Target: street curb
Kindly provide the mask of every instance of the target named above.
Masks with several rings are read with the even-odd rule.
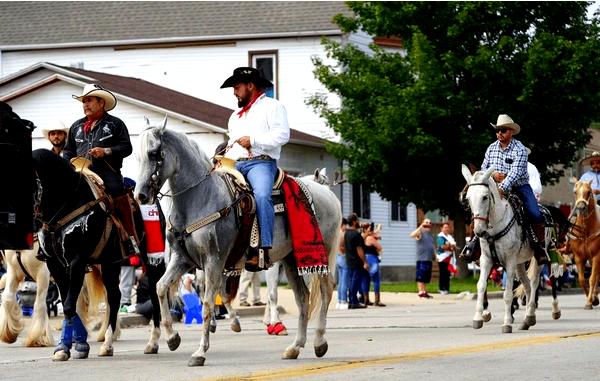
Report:
[[[558,295],[564,295],[583,294],[582,288],[564,288],[560,291],[558,291]],[[499,299],[503,298],[504,291],[495,291],[491,292],[488,292],[488,299]],[[470,293],[462,297],[466,299],[476,300],[478,294],[474,293]],[[547,289],[541,291],[540,296],[551,296],[551,289]]]
[[[134,313],[119,313],[120,323],[120,328],[126,328],[147,325],[150,323],[150,320],[141,315]],[[263,316],[265,311],[266,306],[251,306],[249,307],[237,307],[236,309],[237,315],[241,317],[258,316]],[[284,307],[280,305],[278,308],[279,313],[283,314],[287,313]]]

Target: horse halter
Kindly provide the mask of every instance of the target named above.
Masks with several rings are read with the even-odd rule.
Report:
[[[488,215],[484,216],[477,215],[473,214],[472,217],[473,220],[479,220],[483,221],[487,224],[489,221],[489,207],[488,209]],[[473,183],[468,185],[468,187],[475,186],[483,186],[489,189],[489,184],[480,182],[481,183]],[[493,200],[493,197],[490,191],[490,194],[492,197]]]
[[[165,155],[161,146],[156,152],[148,153],[148,156],[150,159],[155,161],[155,166],[151,176],[150,175],[149,187],[152,192],[159,198],[163,196],[160,192],[159,177],[160,179],[160,172],[162,168]]]

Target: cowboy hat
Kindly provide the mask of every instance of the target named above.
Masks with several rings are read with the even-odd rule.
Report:
[[[513,135],[517,135],[520,131],[520,126],[516,123],[506,114],[500,114],[498,117],[497,122],[496,124],[490,123],[491,125],[494,129],[509,128],[513,130]]]
[[[55,120],[48,126],[43,127],[41,131],[44,137],[48,138],[49,133],[52,131],[61,131],[68,135],[69,129],[69,127],[65,127],[64,123],[63,122],[59,120]]]
[[[82,94],[78,96],[76,95],[72,95],[74,99],[81,101],[84,97],[88,97],[92,96],[100,98],[104,100],[105,102],[104,110],[107,111],[114,109],[117,103],[117,99],[113,93],[103,88],[99,85],[95,84],[87,84],[83,89]]]
[[[257,86],[261,88],[268,88],[273,87],[273,84],[267,79],[262,76],[260,72],[256,68],[250,67],[239,67],[233,70],[233,75],[226,79],[220,88],[232,87],[239,83],[246,83],[253,82]]]
[[[600,152],[596,151],[595,150],[592,154],[584,158],[580,161],[580,164],[584,166],[586,165],[590,165],[591,160],[594,159],[600,159]]]

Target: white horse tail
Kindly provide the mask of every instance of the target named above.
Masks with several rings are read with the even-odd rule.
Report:
[[[329,269],[329,273],[324,275],[314,274],[310,276],[309,287],[310,292],[309,297],[308,320],[310,320],[313,315],[313,313],[317,308],[321,309],[322,300],[330,301],[333,294],[333,291],[336,286],[335,276],[334,275],[336,271],[336,260],[338,244],[341,234],[341,230],[337,228],[336,237],[332,242],[335,243],[329,249],[328,261]],[[324,298],[326,295],[322,295],[323,290],[322,286],[326,287],[325,291],[327,295],[326,299]]]
[[[535,257],[532,257],[527,271],[527,276],[530,281],[536,276],[536,270],[538,265],[536,260]],[[522,285],[523,280],[521,280],[521,283],[513,292],[514,297],[521,298],[526,295],[524,286]]]

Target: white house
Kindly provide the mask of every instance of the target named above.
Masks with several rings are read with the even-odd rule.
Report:
[[[326,91],[313,76],[312,56],[327,60],[321,41],[323,36],[345,43],[353,43],[365,48],[373,40],[363,33],[344,35],[332,21],[333,15],[350,12],[342,2],[1,2],[0,10],[0,100],[7,100],[17,113],[41,126],[58,116],[68,124],[81,115],[80,105],[71,99],[71,94],[78,94],[83,84],[92,80],[106,81],[106,87],[115,91],[120,102],[114,114],[125,120],[135,140],[142,126],[141,115],[147,115],[153,122],[169,114],[169,125],[194,136],[206,150],[224,140],[225,122],[211,113],[228,113],[237,105],[230,89],[219,89],[221,84],[237,66],[256,66],[275,83],[274,95],[286,106],[291,127],[306,140],[302,144],[290,145],[280,165],[296,174],[326,165],[331,178],[340,165],[324,151],[322,138],[333,137],[323,120],[304,102],[309,95]],[[417,226],[415,205],[401,206],[382,200],[375,194],[362,194],[360,187],[344,184],[335,189],[342,202],[344,216],[356,210],[363,219],[383,224],[384,274],[388,279],[411,278],[415,260],[415,244],[407,235]],[[146,92],[153,85],[163,93],[181,94],[172,99]],[[135,163],[128,163],[124,173],[135,174]],[[114,88],[123,82],[128,82],[124,89]],[[38,137],[33,146],[42,144]],[[190,103],[181,101],[186,96]]]

